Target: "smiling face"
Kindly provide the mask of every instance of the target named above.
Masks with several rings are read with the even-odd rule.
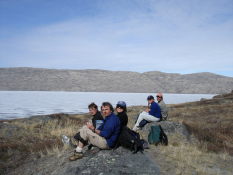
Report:
[[[122,108],[119,106],[116,108],[118,113],[119,113],[123,112],[123,108]]]
[[[105,118],[109,116],[112,112],[110,109],[110,106],[106,105],[107,106],[103,106],[101,107],[103,115],[105,116]]]
[[[97,112],[98,110],[97,109],[93,107],[94,108],[89,108],[90,113],[94,116]]]
[[[157,97],[157,101],[160,102],[162,99],[162,94],[160,93],[158,93],[156,97]]]

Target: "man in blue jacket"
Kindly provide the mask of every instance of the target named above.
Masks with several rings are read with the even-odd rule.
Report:
[[[71,161],[79,159],[83,157],[83,153],[82,152],[83,148],[87,141],[88,141],[93,145],[98,147],[101,149],[109,149],[114,148],[119,134],[120,132],[121,127],[119,118],[113,113],[114,111],[113,106],[108,102],[104,102],[101,108],[102,112],[105,117],[105,118],[102,124],[97,128],[94,127],[91,123],[87,123],[87,125],[83,126],[81,130],[80,131],[79,143],[76,149],[74,154],[70,159]]]
[[[150,105],[150,109],[147,109],[140,114],[136,123],[134,127],[133,128],[134,132],[135,131],[139,128],[139,123],[144,119],[149,122],[161,121],[160,120],[161,114],[161,110],[158,104],[154,102],[154,97],[151,95],[147,97],[148,104],[152,104]]]

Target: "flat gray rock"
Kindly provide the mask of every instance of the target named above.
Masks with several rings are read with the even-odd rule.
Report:
[[[64,173],[60,173],[63,175],[64,174],[69,175],[90,174],[144,174],[150,174],[159,175],[160,173],[160,169],[157,163],[145,152],[143,153],[139,152],[136,154],[132,154],[132,152],[122,147],[117,148],[119,149],[113,150],[102,150],[95,154],[90,158],[84,158],[80,160],[78,160],[76,165],[69,166]]]

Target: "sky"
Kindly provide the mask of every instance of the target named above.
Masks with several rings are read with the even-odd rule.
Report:
[[[159,71],[167,73],[175,73],[186,74],[204,72],[209,72],[230,77],[233,77],[233,0],[0,0],[0,68],[17,67],[51,68],[54,69],[99,69],[115,71],[129,71],[138,72]]]

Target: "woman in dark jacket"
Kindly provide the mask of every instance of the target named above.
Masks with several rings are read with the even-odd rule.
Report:
[[[121,131],[123,127],[126,126],[127,126],[128,121],[128,117],[126,113],[127,111],[126,107],[126,103],[123,101],[119,101],[116,106],[117,114],[118,112],[117,117],[119,118],[121,125]]]

